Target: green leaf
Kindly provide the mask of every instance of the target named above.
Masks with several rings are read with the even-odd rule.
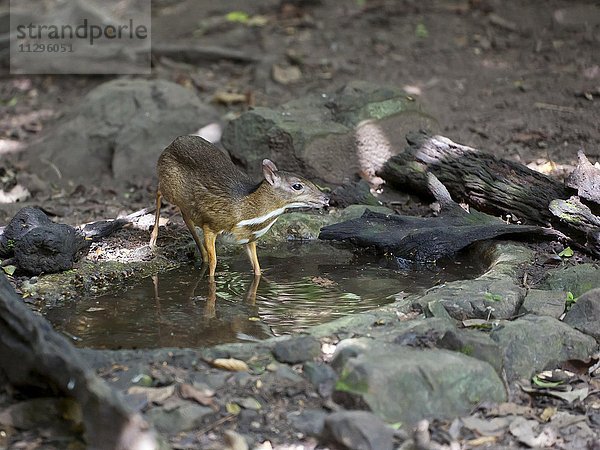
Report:
[[[565,383],[562,381],[547,381],[542,379],[537,376],[539,375],[535,375],[532,379],[533,382],[536,386],[544,388],[551,388],[556,387]]]
[[[484,295],[485,300],[497,302],[502,300],[502,296],[499,294],[493,294],[489,292],[486,292]]]
[[[226,409],[228,413],[233,415],[237,415],[241,412],[241,408],[238,404],[231,402],[226,404]]]
[[[415,33],[417,37],[423,39],[428,37],[428,31],[426,27],[423,23],[418,23],[415,30]]]
[[[566,305],[567,310],[568,310],[577,302],[577,298],[575,298],[573,293],[569,291],[568,293],[567,291],[567,298],[565,303]]]
[[[230,22],[245,23],[247,23],[249,19],[249,15],[246,13],[242,11],[233,11],[226,14],[225,19]]]
[[[12,276],[14,273],[16,269],[16,266],[12,265],[8,265],[3,267],[2,268],[7,275]]]
[[[558,254],[558,256],[567,258],[572,257],[574,253],[572,249],[570,247],[566,247],[565,249]]]

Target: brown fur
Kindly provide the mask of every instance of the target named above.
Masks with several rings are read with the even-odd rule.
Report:
[[[240,221],[253,219],[296,203],[301,203],[306,206],[319,207],[326,205],[329,199],[311,182],[293,174],[277,170],[273,163],[267,160],[262,164],[266,179],[257,184],[235,166],[226,155],[209,142],[197,136],[183,136],[178,138],[164,150],[158,161],[157,168],[159,180],[157,198],[159,203],[160,196],[179,207],[186,222],[200,250],[205,258],[205,250],[197,238],[190,222],[204,230],[206,245],[207,234],[231,233],[237,241],[244,239],[251,243],[256,239],[254,232],[263,228],[275,219],[263,223],[236,227]],[[301,183],[304,188],[300,191],[293,190],[292,185]],[[158,230],[156,222],[151,244],[155,243]],[[250,255],[252,261],[256,256]]]

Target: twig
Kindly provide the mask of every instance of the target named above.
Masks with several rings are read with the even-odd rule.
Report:
[[[212,430],[220,425],[233,419],[236,416],[233,414],[229,414],[219,419],[202,429],[197,432],[197,434],[202,435],[203,435]]]
[[[542,102],[537,102],[533,104],[535,105],[534,106],[539,109],[545,109],[553,111],[562,112],[573,113],[577,112],[575,108],[557,105],[550,104]]]

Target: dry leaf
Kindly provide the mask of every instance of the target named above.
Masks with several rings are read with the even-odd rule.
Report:
[[[241,408],[238,404],[231,402],[226,404],[226,409],[228,413],[233,415],[237,415],[241,412]]]
[[[249,97],[245,94],[221,91],[217,91],[213,97],[213,102],[220,103],[226,105],[241,103],[246,103]]]
[[[550,447],[555,443],[557,438],[555,430],[551,427],[545,427],[538,435],[536,432],[540,424],[535,420],[528,420],[518,416],[510,425],[510,433],[522,443],[530,447]]]
[[[481,437],[477,438],[464,442],[469,446],[473,446],[473,447],[496,443],[497,437],[495,436],[483,436]]]
[[[227,430],[224,434],[225,441],[228,446],[228,450],[248,450],[248,445],[246,441],[243,436],[236,432],[232,430]]]
[[[231,358],[219,358],[212,361],[211,364],[213,367],[225,370],[232,371],[249,371],[249,367],[245,362],[237,359]]]
[[[488,415],[493,416],[509,416],[514,415],[527,416],[533,418],[534,414],[534,410],[530,407],[514,403],[506,402],[507,403],[502,403],[493,408],[488,411]]]
[[[322,277],[316,276],[318,277],[313,277],[312,276],[311,281],[316,284],[323,287],[328,287],[336,285],[334,281],[324,277]]]
[[[276,64],[272,66],[272,76],[275,81],[280,84],[284,85],[288,85],[297,82],[301,79],[302,75],[300,69],[296,66],[289,66],[283,67]]]
[[[166,387],[155,388],[139,386],[134,386],[130,387],[127,391],[128,394],[142,394],[146,396],[149,402],[157,404],[162,404],[175,393],[175,385],[164,386]]]
[[[555,415],[557,411],[557,407],[546,407],[540,416],[540,420],[544,421],[542,422],[547,422]]]
[[[213,404],[213,398],[214,392],[210,390],[200,390],[189,384],[179,384],[179,395],[184,399],[194,400],[200,404],[205,406],[209,406]]]
[[[460,419],[464,427],[476,432],[481,435],[486,436],[502,436],[505,432],[510,423],[508,419],[499,417],[488,419],[483,419],[471,416]]]

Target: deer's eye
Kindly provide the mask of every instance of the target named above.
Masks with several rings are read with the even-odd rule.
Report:
[[[299,191],[303,189],[303,185],[299,183],[296,183],[292,185],[292,189],[293,189],[297,191]]]

